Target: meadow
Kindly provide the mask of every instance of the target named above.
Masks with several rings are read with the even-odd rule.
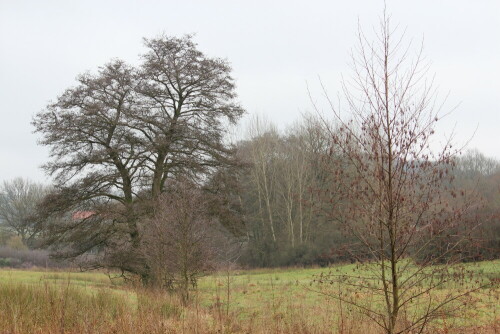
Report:
[[[327,270],[322,268],[306,269],[282,269],[236,270],[219,271],[200,280],[197,288],[191,292],[191,302],[184,306],[178,297],[163,291],[146,290],[117,278],[112,280],[103,272],[82,272],[31,270],[0,270],[0,333],[230,333],[378,333],[378,329],[368,320],[351,308],[341,307],[336,300],[318,292],[324,290],[314,282],[314,277]],[[442,316],[430,329],[430,333],[500,333],[500,260],[467,265],[483,283],[483,288],[473,293],[472,302],[466,313]],[[354,265],[342,265],[335,268],[347,273],[354,269]],[[458,285],[451,285],[445,289],[461,289]]]

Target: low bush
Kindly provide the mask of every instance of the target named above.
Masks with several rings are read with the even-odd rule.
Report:
[[[0,267],[19,268],[44,267],[53,268],[63,268],[68,267],[68,263],[63,262],[54,260],[49,257],[49,252],[44,250],[15,249],[8,246],[0,246]]]

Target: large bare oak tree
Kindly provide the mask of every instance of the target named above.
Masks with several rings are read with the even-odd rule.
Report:
[[[97,248],[102,256],[92,264],[99,266],[113,267],[141,275],[146,281],[150,272],[137,250],[141,243],[141,235],[137,220],[149,211],[148,205],[140,204],[160,196],[165,190],[167,180],[183,177],[204,185],[219,169],[234,166],[233,151],[225,142],[226,127],[237,121],[244,111],[236,101],[235,87],[229,63],[224,59],[208,57],[198,50],[190,35],[180,38],[162,36],[152,39],[145,39],[146,52],[142,55],[142,62],[137,68],[118,60],[114,60],[100,68],[96,74],[87,73],[78,77],[76,86],[68,89],[53,103],[34,117],[33,123],[36,132],[41,135],[40,144],[50,147],[50,160],[43,168],[55,178],[57,191],[49,196],[39,212],[52,223],[45,223],[49,244],[58,245],[59,255],[67,257],[79,256]],[[84,211],[83,219],[69,219],[68,212]]]

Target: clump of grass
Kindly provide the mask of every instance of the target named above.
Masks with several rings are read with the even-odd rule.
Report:
[[[137,309],[139,314],[154,314],[163,319],[179,319],[182,314],[181,300],[176,296],[164,291],[154,290],[155,291],[141,290],[137,294]]]
[[[12,333],[35,333],[64,332],[69,333],[87,330],[90,325],[95,331],[105,327],[116,318],[121,316],[127,312],[127,304],[122,296],[115,294],[108,290],[100,289],[88,294],[83,290],[72,285],[68,282],[63,287],[50,284],[27,285],[18,283],[0,284],[0,315],[0,329]]]

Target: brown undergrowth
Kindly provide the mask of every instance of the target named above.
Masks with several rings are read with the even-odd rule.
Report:
[[[233,281],[234,277],[229,275],[220,276],[211,283],[210,293],[202,292],[193,292],[191,301],[186,305],[178,296],[161,291],[154,291],[126,286],[96,285],[81,285],[77,280],[63,279],[53,282],[41,281],[37,283],[26,283],[14,281],[0,281],[0,334],[51,333],[75,334],[80,333],[145,333],[281,333],[307,333],[376,334],[381,332],[374,324],[354,310],[331,299],[325,298],[311,299],[312,292],[298,286],[297,293],[286,293],[273,283],[270,290],[265,290],[265,295],[257,302],[253,301],[254,307],[243,307],[238,285]],[[500,333],[500,319],[498,315],[491,315],[487,323],[471,326],[444,317],[438,325],[430,329],[427,333],[452,334],[465,333],[484,334]],[[483,297],[479,306],[491,311],[483,303],[498,303],[498,290],[494,290],[495,296]]]

